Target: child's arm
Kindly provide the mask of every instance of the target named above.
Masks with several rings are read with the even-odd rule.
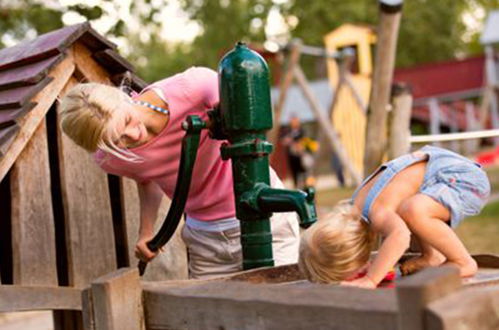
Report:
[[[137,182],[138,192],[139,192],[140,210],[140,220],[139,237],[137,242],[135,251],[137,256],[141,259],[148,261],[154,258],[158,252],[151,252],[147,246],[147,242],[153,238],[154,234],[154,225],[156,220],[159,207],[164,194],[158,185],[152,182],[142,183]]]
[[[371,218],[373,230],[381,234],[384,238],[383,242],[374,261],[371,264],[365,277],[349,282],[343,284],[370,288],[375,288],[383,279],[388,272],[392,269],[408,247],[410,243],[410,232],[407,226],[401,217],[393,211],[387,210],[383,210]]]

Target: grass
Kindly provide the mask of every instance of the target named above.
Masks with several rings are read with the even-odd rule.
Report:
[[[488,204],[479,215],[464,220],[456,230],[456,232],[470,252],[474,254],[488,253],[499,254],[499,244],[498,240],[499,234],[499,200]],[[334,188],[316,192],[316,200],[319,216],[326,213],[333,208],[338,201],[351,197],[354,189],[350,188],[340,189],[342,188]],[[494,166],[486,169],[491,185],[491,195],[499,194],[499,166]]]

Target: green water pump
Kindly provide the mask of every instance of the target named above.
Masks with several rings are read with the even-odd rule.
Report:
[[[235,48],[224,56],[219,65],[220,106],[209,115],[215,124],[214,137],[229,141],[222,146],[221,153],[223,159],[231,159],[234,181],[234,190],[236,205],[236,216],[241,222],[241,240],[243,252],[243,268],[247,269],[273,265],[270,224],[269,218],[273,212],[296,211],[300,218],[300,226],[307,227],[316,221],[316,212],[314,204],[314,193],[311,188],[307,192],[271,188],[270,183],[268,155],[272,152],[272,144],[266,141],[266,132],[272,128],[272,116],[268,66],[262,57],[242,43],[238,43]]]
[[[272,144],[266,141],[265,133],[272,128],[272,117],[268,66],[262,57],[242,43],[238,43],[235,48],[224,56],[219,65],[220,105],[208,113],[211,121],[210,136],[216,139],[226,140],[221,149],[221,157],[226,160],[231,159],[233,172],[236,216],[241,222],[241,239],[243,258],[243,268],[248,269],[266,266],[273,266],[271,225],[269,220],[273,212],[297,212],[300,218],[300,225],[306,228],[316,221],[316,214],[313,188],[306,191],[278,189],[270,187],[269,163],[268,156],[272,150]],[[177,227],[185,207],[199,143],[200,132],[208,126],[197,116],[188,116],[182,127],[186,132],[182,145],[181,158],[176,186],[170,209],[162,226],[154,238],[147,244],[152,251],[157,250],[171,238]],[[141,274],[145,272],[146,263],[140,261],[139,268]]]

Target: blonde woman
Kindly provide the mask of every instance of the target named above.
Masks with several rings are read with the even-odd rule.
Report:
[[[422,251],[422,256],[409,260],[400,266],[403,274],[409,274],[429,266],[437,266],[445,263],[457,266],[462,277],[473,276],[477,270],[477,265],[453,230],[465,217],[478,214],[488,198],[490,191],[490,185],[486,174],[478,164],[448,150],[431,146],[425,146],[419,151],[399,157],[383,165],[363,182],[349,201],[341,203],[331,215],[310,227],[303,235],[300,247],[299,266],[310,281],[326,283],[342,282],[342,284],[366,288],[375,288],[395,265],[408,247],[412,233],[418,240]],[[373,234],[379,234],[385,238],[375,259],[370,264],[369,259]]]
[[[183,72],[152,84],[138,94],[131,97],[118,88],[94,83],[78,84],[61,99],[61,123],[63,131],[77,144],[93,154],[96,161],[106,172],[135,179],[138,185],[140,204],[140,227],[139,238],[135,249],[137,258],[148,262],[157,254],[149,250],[145,244],[154,236],[153,228],[160,202],[164,194],[171,198],[175,188],[182,140],[184,132],[181,128],[182,121],[189,115],[198,115],[208,121],[207,111],[219,103],[218,80],[217,72],[201,67],[194,67]],[[205,130],[201,135],[197,160],[193,170],[193,178],[186,206],[186,223],[182,230],[182,237],[188,249],[189,259],[189,274],[191,278],[209,278],[241,270],[242,263],[239,222],[235,217],[235,209],[231,163],[220,158],[220,147],[223,141],[210,139]],[[294,263],[298,259],[299,230],[296,215],[292,213],[278,213],[271,219],[274,258],[276,265]],[[276,187],[283,187],[275,172],[271,171],[271,184]]]

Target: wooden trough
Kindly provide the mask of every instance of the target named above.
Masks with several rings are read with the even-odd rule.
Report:
[[[395,288],[381,288],[370,290],[329,285],[312,284],[304,280],[295,265],[248,271],[227,277],[203,281],[195,280],[152,282],[141,282],[136,269],[132,268],[124,269],[95,281],[87,292],[83,307],[86,329],[285,329],[461,329],[499,329],[499,258],[495,256],[480,255],[475,257],[480,267],[479,274],[472,279],[462,281],[456,268],[448,266],[428,269],[396,281]]]

